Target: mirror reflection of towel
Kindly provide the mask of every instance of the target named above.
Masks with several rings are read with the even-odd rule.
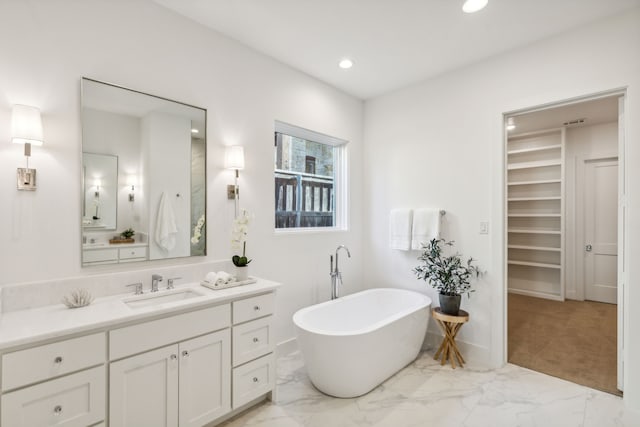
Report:
[[[170,251],[175,247],[176,237],[178,230],[176,224],[174,212],[169,199],[163,191],[160,201],[157,214],[155,233],[155,242],[163,249]]]

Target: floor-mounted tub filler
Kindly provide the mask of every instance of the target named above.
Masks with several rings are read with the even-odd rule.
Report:
[[[322,392],[335,397],[348,398],[366,394],[415,359],[419,353],[424,339],[429,319],[430,298],[420,293],[399,289],[384,288],[368,290],[298,310],[293,316],[298,341],[310,380]]]

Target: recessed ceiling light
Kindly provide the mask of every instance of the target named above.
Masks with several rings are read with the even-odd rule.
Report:
[[[478,11],[482,9],[487,5],[488,1],[489,0],[466,0],[462,7],[463,11],[467,13],[473,13]]]
[[[199,130],[195,128],[193,128],[192,130],[191,128],[191,133],[195,134],[199,133]]]
[[[338,63],[339,67],[343,69],[348,69],[352,67],[353,65],[353,61],[347,58],[343,59]]]

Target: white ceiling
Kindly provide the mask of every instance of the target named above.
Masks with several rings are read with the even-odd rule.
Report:
[[[640,5],[640,0],[490,0],[486,9],[474,14],[464,14],[461,9],[463,0],[153,0],[162,5],[359,98],[366,99],[415,83],[442,73],[565,31],[571,28],[609,16]],[[351,70],[341,70],[336,64],[344,57],[350,57],[355,64]]]

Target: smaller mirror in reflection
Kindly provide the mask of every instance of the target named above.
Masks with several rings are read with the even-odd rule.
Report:
[[[83,175],[84,189],[83,218],[82,222],[84,230],[116,230],[117,224],[116,214],[117,210],[118,175],[118,160],[117,156],[88,153],[83,153]]]
[[[90,79],[82,78],[83,207],[82,218],[83,239],[82,266],[206,255],[206,136],[206,110],[170,100]]]

